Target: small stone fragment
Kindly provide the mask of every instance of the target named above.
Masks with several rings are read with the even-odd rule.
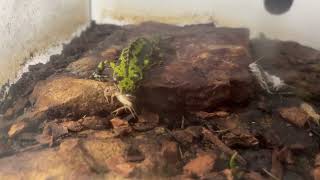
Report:
[[[238,134],[230,133],[228,133],[222,136],[222,140],[227,146],[231,147],[236,146],[247,147],[254,147],[258,145],[259,143],[259,141],[252,135],[248,133],[242,133],[242,132]]]
[[[228,169],[223,170],[222,172],[225,176],[227,180],[234,180],[233,174],[232,170]]]
[[[302,109],[295,107],[287,107],[283,108],[280,108],[279,111],[281,117],[291,123],[299,127],[303,127],[307,121],[308,120],[308,116]]]
[[[166,133],[166,129],[163,127],[156,127],[154,130],[154,131],[157,135],[161,135]]]
[[[37,136],[36,137],[36,141],[43,145],[49,145],[53,144],[53,140],[52,136],[46,134],[42,134]]]
[[[202,136],[202,126],[190,126],[184,130],[188,132],[195,138],[198,139]]]
[[[171,164],[175,165],[179,160],[180,159],[178,147],[177,143],[172,141],[165,141],[162,143],[161,154],[165,161],[166,161],[170,164]]]
[[[191,144],[193,142],[193,138],[194,138],[192,134],[186,130],[175,130],[177,131],[173,131],[172,134],[176,140],[180,143],[185,144],[183,145]]]
[[[193,176],[195,175],[198,177],[202,177],[208,173],[212,170],[215,163],[216,157],[216,155],[214,154],[205,153],[203,154],[198,154],[196,158],[192,160],[183,167],[183,172],[189,176]]]
[[[115,118],[110,121],[113,128],[116,133],[116,134],[121,135],[125,135],[129,134],[132,130],[132,129],[129,125],[128,121],[118,118]]]
[[[129,125],[128,121],[126,121],[122,119],[118,118],[113,118],[115,119],[110,120],[113,128],[115,129],[119,128],[124,127],[130,126]]]
[[[39,143],[44,144],[49,144],[51,147],[55,142],[55,141],[59,139],[59,138],[64,136],[68,134],[68,130],[67,127],[62,126],[61,124],[57,124],[57,123],[52,122],[47,124],[46,124],[41,135],[37,136],[36,139]]]
[[[204,111],[201,111],[193,113],[198,117],[202,119],[215,118],[221,118],[229,116],[229,113],[224,111],[220,111],[209,113]]]
[[[47,127],[45,127],[51,129],[48,131],[50,131],[53,138],[56,139],[67,134],[68,133],[68,129],[62,126],[55,123],[49,123]]]
[[[318,167],[313,170],[313,174],[314,180],[320,180],[320,168]]]
[[[21,121],[19,122],[18,122],[12,125],[9,130],[8,132],[8,136],[11,138],[15,137],[15,136],[23,131],[27,126],[27,124],[25,122]]]
[[[300,106],[302,110],[308,114],[312,119],[315,123],[319,124],[320,122],[319,123],[320,119],[320,116],[310,104],[306,103],[302,103]]]
[[[142,114],[138,116],[138,122],[134,124],[133,129],[135,129],[137,131],[146,131],[154,129],[158,124],[159,122],[159,115],[154,113],[148,112],[143,112]]]
[[[315,160],[314,166],[316,167],[320,167],[320,154],[317,154]]]
[[[78,132],[82,130],[83,128],[83,126],[77,121],[66,121],[68,122],[64,122],[60,124],[65,127],[69,130],[74,132]]]
[[[104,118],[96,116],[92,116],[90,117],[84,117],[84,118],[80,120],[81,125],[82,125],[87,128],[90,129],[97,130],[106,129],[105,120]]]

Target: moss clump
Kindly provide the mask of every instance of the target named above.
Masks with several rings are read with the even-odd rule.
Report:
[[[123,49],[117,63],[111,62],[110,65],[113,71],[113,78],[117,81],[119,89],[122,93],[126,93],[131,94],[135,91],[137,87],[139,82],[143,79],[144,71],[153,64],[152,57],[155,51],[157,45],[156,41],[152,41],[145,38],[139,38],[133,42],[127,47]]]

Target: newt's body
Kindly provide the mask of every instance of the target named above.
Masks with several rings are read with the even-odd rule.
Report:
[[[114,111],[116,113],[122,109],[128,109],[134,116],[136,115],[135,111],[133,107],[133,96],[132,96],[139,85],[139,82],[143,79],[144,75],[144,71],[157,62],[152,62],[152,57],[157,49],[158,49],[157,44],[159,42],[155,41],[149,40],[145,38],[138,38],[127,47],[123,49],[119,58],[115,61],[104,61],[99,64],[97,68],[97,73],[93,76],[99,79],[102,75],[105,68],[109,65],[113,71],[113,79],[116,83],[114,88],[110,88],[105,90],[104,94],[106,98],[111,97],[111,102],[113,102],[113,97],[116,97],[124,106]]]

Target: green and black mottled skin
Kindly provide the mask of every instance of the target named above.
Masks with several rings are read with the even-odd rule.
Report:
[[[116,82],[119,89],[121,93],[128,94],[132,94],[136,90],[139,83],[144,77],[144,71],[149,68],[153,65],[158,63],[152,61],[154,55],[158,50],[159,39],[154,39],[150,40],[146,38],[139,38],[134,41],[127,47],[123,49],[120,56],[117,61],[105,61],[98,64],[97,70],[97,74],[100,75],[102,74],[107,65],[109,65],[113,71],[113,78]]]

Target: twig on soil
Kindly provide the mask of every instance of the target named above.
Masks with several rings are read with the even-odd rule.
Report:
[[[184,128],[185,117],[183,116],[182,116],[181,129],[185,129]]]
[[[182,142],[176,138],[173,134],[169,129],[165,128],[166,132],[179,144],[183,146],[183,142]]]
[[[179,151],[181,159],[184,159],[184,156],[181,149],[181,146],[177,146],[179,147]]]
[[[233,127],[235,128],[230,128],[219,130],[213,131],[216,133],[223,133],[228,132],[237,128],[238,127]]]
[[[270,172],[268,171],[264,168],[262,170],[273,179],[276,180],[281,180],[278,178]]]
[[[280,155],[280,151],[278,149],[274,149],[276,150],[273,150],[272,155],[272,164],[271,173],[276,177],[278,177],[278,179],[282,179],[283,177],[283,166],[279,158],[281,157],[279,157]]]
[[[207,129],[205,128],[204,127],[202,132],[205,138],[215,145],[222,151],[229,155],[229,156],[233,156],[233,155],[238,152],[231,149],[223,143],[220,139]],[[242,165],[246,165],[247,163],[245,159],[241,156],[239,154],[235,157],[237,161],[239,161]]]
[[[29,151],[35,151],[49,147],[47,146],[49,145],[40,144],[37,144],[30,146],[19,150],[14,153],[21,153]]]

